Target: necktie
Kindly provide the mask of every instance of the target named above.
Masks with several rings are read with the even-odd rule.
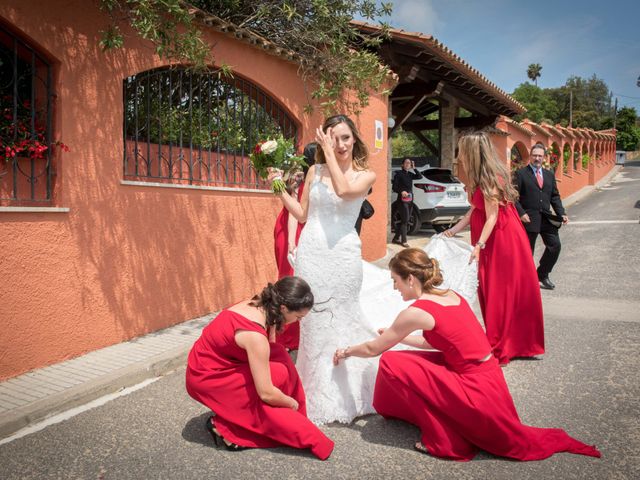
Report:
[[[537,169],[536,178],[537,176],[537,182],[540,188],[544,187],[543,186],[543,179],[541,169]]]

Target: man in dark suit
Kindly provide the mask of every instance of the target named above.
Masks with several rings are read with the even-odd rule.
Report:
[[[391,243],[399,244],[408,249],[407,236],[407,225],[412,213],[413,197],[413,180],[422,178],[422,174],[416,170],[415,164],[411,159],[407,158],[402,162],[402,169],[395,174],[392,181],[392,191],[398,194],[397,201],[400,211],[401,222],[399,226],[396,226],[395,234]],[[413,168],[413,172],[409,171]]]
[[[542,169],[542,163],[546,154],[546,150],[543,144],[537,144],[532,147],[530,154],[531,160],[527,166],[518,170],[515,177],[516,187],[519,193],[519,199],[515,205],[526,230],[533,253],[538,234],[542,238],[545,248],[537,270],[541,288],[553,290],[555,286],[548,277],[558,258],[561,248],[559,233],[559,220],[564,224],[568,224],[568,218],[563,207],[553,171]],[[555,216],[551,211],[552,206]],[[552,222],[556,223],[557,227]]]

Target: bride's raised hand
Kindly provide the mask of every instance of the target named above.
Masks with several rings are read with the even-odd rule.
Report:
[[[334,146],[333,137],[333,128],[331,127],[328,128],[326,134],[323,130],[321,126],[316,129],[316,135],[315,140],[318,145],[322,148],[324,152],[333,151]]]

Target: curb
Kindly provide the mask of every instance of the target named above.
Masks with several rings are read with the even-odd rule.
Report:
[[[85,404],[109,394],[115,393],[124,388],[133,386],[147,379],[164,375],[185,365],[191,345],[179,347],[166,351],[134,365],[127,366],[58,393],[0,415],[0,438],[5,438],[28,426],[52,416]]]

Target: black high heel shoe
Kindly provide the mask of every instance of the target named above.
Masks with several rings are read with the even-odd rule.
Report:
[[[205,427],[212,437],[216,447],[224,446],[227,450],[232,451],[240,451],[249,448],[232,443],[227,442],[219,433],[215,428],[212,422],[214,416],[210,416],[206,421]]]

